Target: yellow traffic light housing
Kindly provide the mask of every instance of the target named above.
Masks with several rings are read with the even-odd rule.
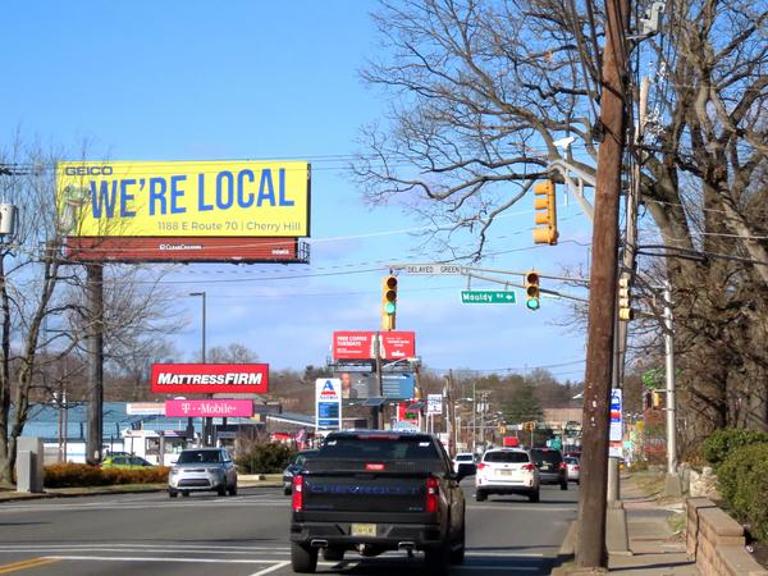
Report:
[[[382,297],[381,320],[381,326],[382,330],[394,330],[396,326],[397,296],[397,291],[398,281],[396,276],[391,274],[384,277],[382,284]]]
[[[534,311],[540,309],[540,278],[537,272],[533,271],[529,271],[525,276],[526,306],[529,310]]]
[[[653,390],[652,393],[652,408],[657,409],[661,408],[662,402],[662,397],[661,393],[657,390]]]
[[[536,227],[533,232],[534,244],[543,244],[556,245],[559,235],[557,228],[556,199],[555,183],[551,179],[534,184],[534,195],[535,221]]]
[[[622,321],[631,321],[634,317],[634,313],[631,307],[630,280],[630,276],[627,274],[622,274],[619,279],[618,288],[618,318]]]

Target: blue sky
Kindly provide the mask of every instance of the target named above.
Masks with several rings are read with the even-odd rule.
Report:
[[[431,262],[437,255],[423,251],[415,234],[427,225],[395,206],[370,208],[344,169],[346,159],[357,150],[355,141],[360,125],[379,119],[387,104],[381,94],[362,85],[358,72],[379,48],[368,12],[375,6],[372,2],[334,1],[251,2],[147,1],[124,2],[54,1],[6,3],[3,18],[8,23],[0,40],[6,78],[0,87],[0,144],[7,145],[18,128],[24,137],[78,157],[84,142],[93,159],[137,160],[306,159],[312,163],[311,265],[258,265],[244,266],[201,264],[175,267],[167,277],[178,296],[180,315],[189,322],[172,339],[183,361],[193,359],[199,350],[200,301],[186,294],[205,289],[208,302],[208,346],[244,343],[277,370],[323,364],[328,356],[332,330],[378,329],[380,282],[389,262]],[[461,305],[459,292],[468,286],[465,278],[400,275],[398,328],[417,331],[417,354],[432,368],[523,369],[550,365],[558,379],[580,379],[583,374],[584,338],[577,330],[560,326],[570,312],[566,303],[546,298],[536,314],[517,306]],[[521,271],[534,267],[546,274],[561,274],[563,266],[588,268],[589,223],[574,201],[559,206],[561,244],[555,247],[533,247],[530,230],[533,222],[532,198],[525,198],[499,223],[490,251],[500,254],[481,264],[485,267]],[[473,279],[472,288],[501,288]]]

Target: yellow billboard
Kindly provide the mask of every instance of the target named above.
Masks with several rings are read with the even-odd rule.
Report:
[[[175,162],[86,161],[58,162],[56,170],[57,201],[61,231],[68,236],[97,237],[123,236],[131,237],[309,237],[310,181],[310,164],[303,161],[186,161]]]

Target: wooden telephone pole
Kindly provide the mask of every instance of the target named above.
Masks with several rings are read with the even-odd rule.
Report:
[[[599,127],[603,135],[598,154],[593,232],[587,357],[582,430],[582,471],[579,506],[579,532],[575,563],[581,568],[604,567],[607,563],[605,536],[610,397],[612,380],[616,298],[617,286],[619,203],[621,188],[622,161],[625,145],[628,102],[626,97],[627,51],[625,32],[628,28],[629,0],[606,0],[606,40],[603,57]]]

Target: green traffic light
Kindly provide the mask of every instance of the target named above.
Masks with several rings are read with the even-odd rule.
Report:
[[[396,308],[395,304],[391,302],[387,302],[384,307],[384,309],[387,314],[391,315],[395,314]]]
[[[534,311],[539,309],[540,305],[540,303],[538,299],[527,299],[526,304],[527,308]]]

